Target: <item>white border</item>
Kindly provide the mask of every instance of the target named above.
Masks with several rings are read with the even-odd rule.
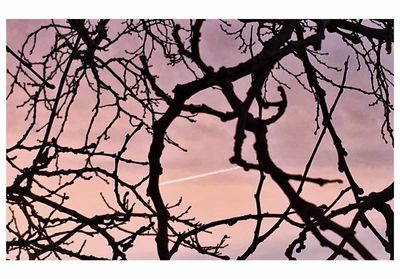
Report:
[[[66,1],[42,0],[27,1],[3,0],[0,4],[1,22],[0,27],[1,45],[3,49],[0,61],[2,72],[1,79],[1,88],[5,91],[5,55],[6,18],[19,18],[301,18],[395,18],[395,92],[398,93],[398,81],[397,77],[399,56],[397,46],[400,24],[396,7],[396,1],[387,0],[371,1],[328,0],[267,1],[197,0],[199,1],[169,0],[125,1],[119,0],[103,1],[70,0]],[[1,205],[2,211],[0,235],[1,235],[0,245],[2,253],[0,271],[0,278],[52,278],[56,277],[69,278],[81,278],[85,276],[105,278],[112,278],[117,276],[141,278],[147,277],[182,278],[194,277],[211,278],[223,276],[223,278],[244,278],[252,275],[265,277],[290,275],[309,278],[335,278],[355,276],[362,278],[377,278],[392,275],[399,261],[361,262],[344,262],[305,261],[294,263],[279,261],[224,262],[204,261],[177,261],[168,263],[151,261],[107,262],[83,262],[75,261],[53,262],[5,262],[5,188],[1,192]],[[6,92],[3,91],[0,109],[2,116],[0,121],[2,130],[1,143],[1,178],[5,184],[5,116],[6,112],[5,99]],[[400,259],[399,252],[398,238],[395,240],[395,258]],[[399,221],[395,213],[395,234],[399,235]],[[399,153],[395,148],[395,169],[399,169],[398,158]],[[399,204],[397,191],[395,191],[395,205]],[[395,120],[397,125],[398,113],[396,105]],[[395,182],[399,181],[398,171],[395,175]],[[398,141],[396,136],[395,143],[398,147]]]
[[[241,0],[201,0],[196,1],[184,0],[149,0],[145,1],[117,0],[108,1],[102,0],[70,0],[61,2],[52,0],[37,0],[33,1],[25,0],[11,0],[7,1],[0,1],[1,9],[7,18],[65,18],[69,17],[80,18],[250,18],[368,18],[395,18],[397,9],[394,0],[366,0],[360,1],[338,0],[325,1],[317,0]]]

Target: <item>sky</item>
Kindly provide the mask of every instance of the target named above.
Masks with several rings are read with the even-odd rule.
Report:
[[[348,162],[356,180],[368,192],[381,190],[393,181],[393,150],[390,144],[385,144],[380,136],[380,126],[382,122],[382,111],[378,108],[368,106],[372,98],[346,90],[333,117],[333,121],[348,153]],[[183,152],[170,144],[166,146],[162,159],[164,171],[161,177],[161,184],[169,181],[232,168],[228,160],[232,155],[234,122],[221,123],[213,117],[200,115],[194,124],[180,118],[171,125],[168,135],[189,151]],[[255,213],[254,195],[258,179],[257,172],[244,172],[238,169],[228,171],[184,181],[162,185],[161,190],[166,203],[174,203],[182,196],[184,206],[192,206],[191,215],[203,222],[249,213]],[[315,105],[313,96],[296,86],[293,80],[289,80],[288,105],[287,111],[279,121],[269,127],[268,138],[271,155],[276,164],[287,172],[299,174],[303,172],[304,166],[318,137],[313,134],[315,127]],[[202,32],[203,36],[200,47],[205,61],[215,68],[235,65],[240,62],[238,43],[224,37],[216,21],[207,21]],[[95,100],[84,88],[79,93],[70,113],[71,117],[62,138],[62,143],[77,147],[83,144],[82,136],[88,123]],[[109,192],[106,186],[90,182],[81,182],[70,189],[71,198],[67,204],[89,215],[107,210],[100,197],[99,191]],[[284,250],[297,233],[283,226],[252,255],[251,259],[284,259]],[[330,178],[344,178],[336,169],[336,156],[330,138],[326,136],[311,169],[310,176]],[[174,69],[165,65],[161,54],[155,53],[152,71],[160,77],[157,81],[168,92],[177,84],[190,80],[192,76],[178,67]],[[14,107],[24,99],[23,95],[17,92],[7,102],[7,147],[12,145],[21,135],[24,130],[24,114]],[[7,45],[18,51],[24,36],[42,23],[35,20],[9,20],[7,24]],[[232,236],[226,252],[234,256],[240,255],[251,241],[254,223],[247,222],[228,231]],[[267,184],[262,194],[263,211],[278,212],[286,208],[287,200],[277,186],[267,179]],[[331,201],[345,186],[338,184],[332,184],[322,188],[307,183],[302,197],[312,202]],[[128,147],[128,152],[135,160],[146,161],[150,137],[141,133]],[[219,109],[227,108],[227,104],[212,89],[194,96],[189,102],[195,104],[205,103]],[[332,38],[322,47],[335,55],[328,57],[338,67],[342,66],[348,54],[338,43],[338,39]],[[131,259],[156,259],[154,240],[143,240],[136,253],[128,254]],[[123,119],[111,132],[111,143],[101,146],[106,150],[115,152],[126,133],[126,124]],[[131,181],[137,181],[147,172],[145,168],[132,169],[121,166],[121,176]],[[348,78],[351,85],[365,84],[365,78],[354,72],[354,60],[350,60],[351,69]],[[104,109],[97,119],[95,132],[101,129],[113,114],[113,110]],[[330,254],[326,250],[311,247],[301,258],[313,259]],[[233,83],[242,100],[250,79],[244,78]],[[173,259],[202,258],[182,248]],[[252,145],[254,140],[250,136],[244,147],[244,156],[253,160]],[[79,165],[79,159],[64,158],[63,167],[69,167]],[[47,47],[50,39],[45,36],[40,39],[39,51]],[[296,68],[296,63],[292,57],[283,61],[286,66]],[[29,154],[18,158],[20,165],[29,164]],[[333,88],[327,96],[330,105],[338,91]],[[15,174],[7,167],[7,184],[12,182]],[[108,167],[112,163],[105,160],[98,160],[100,166]],[[8,54],[6,64],[12,66],[16,63]],[[122,49],[131,47],[131,42],[121,42]],[[360,234],[360,239],[371,239],[369,234]],[[98,253],[108,255],[107,246]],[[389,67],[393,68],[393,58],[387,60]],[[384,252],[377,250],[376,255],[384,258]],[[90,247],[97,249],[99,243],[92,243]],[[119,28],[115,21],[110,28]],[[271,84],[271,93],[277,85]],[[41,119],[47,118],[44,112]],[[118,54],[118,49],[111,55]]]

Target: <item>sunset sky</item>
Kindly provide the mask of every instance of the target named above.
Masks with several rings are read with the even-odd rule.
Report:
[[[160,179],[162,184],[169,181],[223,170],[227,171],[162,185],[161,192],[166,203],[172,204],[183,198],[180,210],[192,206],[189,215],[204,223],[220,219],[252,213],[256,213],[254,198],[259,176],[256,171],[246,172],[231,165],[228,160],[233,154],[233,139],[236,121],[222,122],[212,116],[198,115],[194,124],[182,118],[174,122],[168,130],[168,135],[188,151],[184,152],[172,145],[167,144],[162,156],[163,174]],[[375,98],[345,89],[334,114],[332,120],[348,154],[347,161],[358,184],[368,193],[380,191],[393,182],[393,147],[382,140],[380,130],[383,120],[382,107],[369,105]],[[279,121],[268,127],[268,142],[272,158],[279,167],[289,173],[301,174],[321,131],[314,136],[316,107],[314,97],[299,86],[293,78],[282,72],[276,74],[287,83],[288,106],[284,115]],[[249,58],[249,54],[241,54],[238,49],[240,43],[223,34],[217,20],[207,20],[203,27],[200,46],[205,62],[215,68],[234,66]],[[84,138],[96,99],[94,92],[82,85],[71,108],[69,120],[60,139],[60,144],[78,148],[84,144]],[[106,213],[108,209],[102,200],[100,192],[112,199],[113,189],[97,179],[76,183],[65,191],[71,198],[64,204],[88,216]],[[29,123],[25,121],[26,108],[15,108],[27,98],[22,92],[16,91],[7,101],[6,143],[8,148],[19,140]],[[298,236],[298,231],[284,224],[269,239],[265,241],[249,259],[286,259],[284,252],[289,243]],[[173,67],[166,65],[161,52],[156,51],[151,61],[151,71],[158,76],[157,83],[168,93],[177,85],[192,80],[193,76],[181,66]],[[232,227],[223,226],[207,239],[214,242],[225,233],[230,235],[229,246],[223,251],[235,258],[242,253],[251,242],[255,222],[247,221]],[[346,180],[345,176],[338,172],[336,152],[328,133],[324,139],[312,166],[309,176]],[[7,20],[7,45],[15,51],[19,51],[26,36],[48,20]],[[316,204],[332,202],[341,190],[348,186],[347,182],[329,184],[323,187],[307,183],[301,197]],[[288,200],[278,186],[268,176],[262,194],[263,212],[279,213],[286,209]],[[323,50],[331,54],[325,58],[331,65],[341,68],[350,52],[337,37],[332,36],[323,41]],[[110,152],[118,152],[127,133],[133,131],[123,117],[110,131],[110,141],[102,144],[100,149]],[[138,161],[146,161],[152,136],[146,133],[139,133],[128,146],[129,158]],[[229,106],[220,93],[214,90],[204,90],[188,101],[193,104],[205,104],[222,111],[228,110]],[[142,238],[128,254],[129,259],[157,259],[154,238]],[[346,84],[356,87],[368,88],[368,78],[363,71],[357,73],[354,55],[350,59],[350,66]],[[132,183],[138,183],[147,173],[147,166],[128,167],[121,164],[120,177]],[[357,236],[379,259],[387,259],[387,254],[371,234],[359,230]],[[319,247],[317,242],[310,240],[307,248],[298,259],[316,259],[329,257],[331,251]],[[96,119],[91,139],[93,140],[116,113],[111,109],[103,108]],[[37,53],[33,54],[32,59],[39,59],[42,52],[48,51],[53,39],[51,32],[45,32],[38,39]],[[106,57],[119,56],[134,47],[135,42],[124,39],[103,56]],[[95,239],[85,248],[100,256],[110,256],[110,250],[105,243]],[[173,259],[210,259],[181,247]],[[235,82],[234,87],[240,98],[244,99],[250,80],[248,76]],[[247,136],[242,155],[250,161],[254,161],[253,136]],[[23,151],[15,162],[22,168],[30,166],[34,155]],[[299,72],[301,65],[299,61],[290,56],[282,60],[283,65],[292,71]],[[63,168],[76,168],[82,164],[82,158],[65,157],[61,162]],[[323,83],[327,91],[327,102],[331,105],[339,90]],[[268,88],[272,98],[279,99],[276,82],[271,81]],[[13,182],[17,173],[7,164],[7,186]],[[113,169],[113,160],[95,160],[97,166]],[[14,72],[17,60],[7,54],[7,68]],[[26,141],[32,145],[44,135],[42,130]],[[372,214],[371,219],[378,223],[380,231],[384,230],[382,217]],[[45,123],[49,113],[40,111],[38,128]],[[116,20],[110,23],[110,33],[117,32],[121,23]],[[386,66],[393,71],[394,58],[383,57]],[[331,71],[330,76],[339,83],[343,74]],[[267,230],[275,221],[264,220],[263,230]],[[110,76],[104,77],[118,90],[119,86]],[[343,205],[352,200],[350,195],[337,206]],[[139,110],[134,104],[126,103],[127,108]],[[111,99],[105,95],[101,99],[105,103]],[[141,186],[141,193],[145,193],[146,184]],[[292,182],[296,189],[299,182]],[[7,76],[8,85],[12,80]],[[349,220],[343,219],[343,225]],[[54,136],[59,131],[55,128]]]

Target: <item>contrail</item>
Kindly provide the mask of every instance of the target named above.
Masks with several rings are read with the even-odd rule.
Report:
[[[192,176],[185,177],[177,179],[161,182],[160,185],[164,185],[182,182],[185,181],[196,179],[205,177],[218,174],[232,171],[241,168],[238,166],[235,167],[223,169],[218,170],[201,174]]]

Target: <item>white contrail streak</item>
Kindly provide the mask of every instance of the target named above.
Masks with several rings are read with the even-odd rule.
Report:
[[[161,182],[160,185],[164,185],[182,182],[185,181],[192,180],[209,176],[218,174],[232,171],[241,168],[238,166],[230,168],[217,170],[215,171],[205,173],[197,175],[185,177],[177,179]]]

